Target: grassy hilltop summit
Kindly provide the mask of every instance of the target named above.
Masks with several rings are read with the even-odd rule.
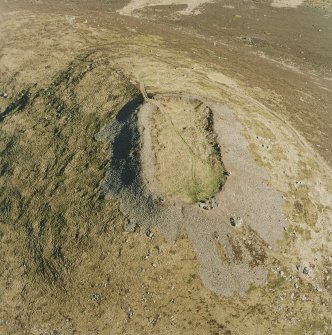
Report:
[[[301,1],[193,1],[143,0],[121,1],[52,1],[0,1],[0,334],[12,335],[131,334],[182,335],[331,334],[332,268],[332,170],[332,125],[330,112],[332,104],[332,6],[330,1],[307,0]]]
[[[156,110],[152,111],[151,119],[152,144],[156,162],[156,178],[160,184],[160,187],[169,197],[191,203],[211,198],[221,189],[225,181],[226,171],[223,166],[219,146],[213,133],[213,116],[211,110],[199,100],[187,99],[180,97],[167,96],[157,99],[159,103]]]

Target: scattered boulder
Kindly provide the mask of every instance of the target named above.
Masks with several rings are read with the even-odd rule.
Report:
[[[201,209],[208,210],[209,209],[206,203],[204,202],[199,202],[198,204]]]
[[[231,226],[236,228],[240,227],[243,223],[243,219],[240,217],[230,217],[230,222]]]
[[[154,237],[154,233],[149,229],[148,231],[147,229],[146,236],[151,239]]]
[[[130,308],[128,308],[127,313],[128,319],[132,319],[134,315],[134,311]]]
[[[206,210],[210,210],[216,208],[218,206],[217,199],[216,201],[215,197],[213,197],[205,201],[200,201],[198,204],[198,206],[202,209]]]
[[[310,268],[301,264],[297,264],[299,265],[296,265],[296,269],[300,272],[307,276],[308,276],[310,272]]]
[[[309,275],[309,268],[308,267],[304,267],[302,272],[303,272],[304,275]]]
[[[138,226],[138,225],[135,220],[131,219],[129,219],[125,225],[124,230],[125,228],[125,231],[129,232],[133,232],[137,230]]]
[[[94,294],[93,294],[91,299],[98,304],[100,304],[100,303],[102,299],[100,294],[96,293]]]

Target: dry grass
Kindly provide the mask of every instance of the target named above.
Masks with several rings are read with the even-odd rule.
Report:
[[[64,60],[82,53],[82,48],[103,41],[110,45],[106,59],[112,57],[121,63],[121,70],[136,76],[144,70],[146,81],[158,91],[186,91],[224,98],[222,88],[208,82],[196,71],[184,71],[193,61],[208,64],[216,60],[204,44],[198,48],[194,59],[184,58],[181,49],[190,47],[191,39],[180,40],[173,50],[167,38],[173,36],[167,29],[165,47],[153,37],[136,34],[124,43],[124,33],[127,25],[135,23],[106,20],[117,29],[74,28],[52,12],[55,22],[50,15],[34,12],[32,16],[17,11],[9,19],[2,16],[1,31],[4,54],[1,59],[1,69],[5,74],[0,76],[1,88],[12,94],[10,99],[19,99],[14,92],[30,88],[31,100],[38,91],[50,85],[56,72],[62,68],[63,84],[56,87],[55,99],[42,95],[22,110],[16,110],[2,121],[0,132],[1,167],[0,192],[1,213],[0,237],[1,241],[0,312],[0,333],[7,334],[62,334],[85,333],[109,334],[110,330],[118,334],[159,333],[184,334],[304,334],[330,334],[329,309],[330,283],[325,282],[326,288],[320,294],[303,280],[297,290],[289,280],[280,280],[280,275],[266,287],[252,287],[246,298],[241,299],[236,296],[228,300],[205,289],[199,277],[197,257],[188,239],[179,239],[174,245],[166,244],[156,231],[154,240],[147,239],[144,233],[124,233],[121,226],[124,222],[116,201],[105,200],[97,187],[106,172],[110,146],[94,140],[94,136],[133,94],[106,62],[81,77],[77,76],[92,62],[96,62],[99,57],[74,62],[74,73],[64,66]],[[322,125],[326,119],[322,111],[329,101],[316,81],[280,71],[260,60],[256,63],[246,54],[229,54],[225,47],[219,55],[227,58],[218,69],[246,79],[253,86],[258,85],[264,89],[273,85],[288,103],[287,111],[277,110],[285,115],[298,115],[294,105],[302,110],[300,128],[312,124],[312,128],[303,128],[303,132],[322,145],[318,149],[329,159],[328,143]],[[305,93],[316,87],[315,108],[306,99],[301,106],[295,89],[297,85]],[[278,157],[284,157],[283,143],[294,143],[287,138],[278,136]],[[294,243],[289,235],[282,246],[288,256],[295,250],[288,247]],[[329,255],[329,251],[311,248],[314,255]],[[298,238],[301,249],[308,248],[310,242]],[[3,99],[0,103],[3,111],[10,101]],[[66,105],[61,116],[61,106],[56,105],[61,99]],[[331,263],[327,258],[323,268],[330,271]],[[322,175],[319,167],[313,166],[314,175]],[[296,199],[299,193],[291,191],[289,199]],[[154,59],[151,55],[151,48],[159,48]],[[134,312],[133,318],[129,320],[128,313],[130,307]],[[289,180],[301,180],[303,176],[294,177],[290,174]],[[301,192],[302,207],[308,208]],[[110,41],[121,39],[121,43],[113,45]],[[181,80],[183,74],[191,74],[186,80]],[[248,112],[247,124],[254,117]],[[266,156],[267,152],[259,152],[259,157]],[[153,256],[145,258],[150,249]],[[313,126],[321,131],[312,132]],[[293,161],[283,159],[282,164]],[[289,297],[295,292],[295,300]],[[277,180],[283,180],[279,174]]]
[[[191,203],[210,198],[221,188],[225,181],[224,170],[220,154],[213,131],[213,122],[212,113],[209,108],[199,101],[178,97],[171,96],[167,97],[158,98],[158,110],[152,117],[152,126],[153,144],[156,157],[156,162],[157,168],[156,177],[160,185],[161,190],[170,198],[180,200]]]

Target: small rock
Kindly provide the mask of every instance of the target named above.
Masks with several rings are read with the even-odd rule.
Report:
[[[300,272],[301,272],[305,275],[308,276],[310,271],[310,268],[305,266],[301,264],[297,264],[299,265],[296,265],[296,269]]]
[[[134,314],[133,310],[130,308],[129,308],[127,312],[128,318],[131,319],[133,318]]]
[[[210,204],[212,207],[213,208],[217,207],[218,204],[217,203],[216,197],[215,199],[214,197],[210,199]]]
[[[148,238],[152,239],[154,235],[154,234],[151,230],[147,230],[146,235]]]
[[[147,260],[152,254],[151,250],[149,250],[147,254],[142,258],[145,260]]]
[[[243,223],[243,222],[242,218],[238,217],[231,217],[230,220],[231,227],[232,226],[236,228],[240,227]]]
[[[303,272],[304,275],[309,275],[309,271],[310,271],[308,267],[304,267],[302,272]]]
[[[214,208],[218,206],[217,200],[213,197],[205,201],[200,201],[198,204],[198,205],[201,209],[208,210],[214,209]]]
[[[199,204],[198,204],[201,209],[208,210],[208,207],[206,203],[204,202],[199,202]]]
[[[219,234],[215,231],[213,234],[213,238],[217,240],[221,239],[220,238]]]
[[[135,220],[131,219],[129,219],[125,225],[124,229],[128,232],[132,232],[136,231],[136,230],[138,226]]]
[[[100,294],[95,293],[95,294],[92,295],[92,300],[96,302],[98,304],[100,304],[101,300],[101,298]]]

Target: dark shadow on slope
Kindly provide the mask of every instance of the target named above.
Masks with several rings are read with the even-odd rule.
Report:
[[[10,114],[15,111],[22,111],[27,105],[29,101],[29,98],[30,94],[28,90],[23,90],[18,96],[18,98],[14,101],[8,105],[2,113],[0,113],[0,122],[1,122]]]
[[[123,187],[129,187],[134,184],[135,180],[138,178],[140,171],[140,155],[139,151],[140,147],[140,138],[137,126],[137,110],[143,101],[143,96],[139,96],[125,105],[118,114],[115,121],[121,125],[118,133],[115,137],[113,143],[113,150],[111,162],[111,168],[117,171],[119,180]]]

